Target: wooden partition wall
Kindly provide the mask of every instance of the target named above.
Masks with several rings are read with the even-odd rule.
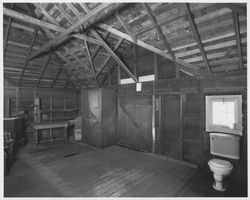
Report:
[[[246,76],[236,76],[234,77],[215,77],[202,80],[198,80],[194,78],[186,78],[167,80],[160,80],[153,82],[142,83],[142,91],[136,93],[135,84],[120,85],[118,89],[118,97],[119,101],[118,108],[118,120],[117,127],[118,141],[126,144],[135,146],[153,152],[194,163],[207,168],[207,161],[212,158],[209,145],[209,135],[205,129],[205,95],[218,94],[224,95],[233,94],[238,94],[242,95],[243,101],[243,135],[241,138],[241,159],[233,161],[239,177],[243,179],[247,174],[247,91]]]

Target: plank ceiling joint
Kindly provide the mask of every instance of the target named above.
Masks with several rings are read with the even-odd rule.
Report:
[[[99,89],[99,83],[96,75],[96,71],[93,63],[93,60],[92,60],[89,48],[87,41],[85,40],[84,42],[86,47],[87,55],[88,56],[92,71],[93,75],[94,75],[97,86]]]
[[[155,28],[165,47],[173,60],[175,60],[175,56],[174,52],[173,52],[171,47],[164,34],[155,17],[152,12],[151,8],[145,3],[142,4],[142,5],[151,21],[151,22]]]
[[[201,69],[197,66],[183,61],[177,58],[175,59],[177,60],[172,60],[172,58],[165,52],[151,45],[147,44],[144,42],[138,39],[137,38],[137,42],[134,42],[132,38],[127,34],[124,33],[105,24],[102,23],[98,25],[98,27],[104,30],[108,31],[113,34],[128,41],[133,43],[159,55],[163,56],[163,57],[173,61],[174,62],[180,66],[180,70],[189,75],[190,76],[195,76],[199,78],[203,78],[207,76],[207,73]]]
[[[241,43],[240,28],[239,24],[238,13],[237,13],[233,11],[233,15],[234,27],[236,38],[237,47],[239,60],[239,67],[242,72],[243,70],[243,59],[242,48]]]
[[[211,69],[206,53],[203,45],[201,41],[200,35],[198,31],[197,27],[195,23],[194,18],[192,14],[188,3],[186,3],[185,6],[186,6],[186,10],[188,15],[189,22],[193,33],[196,41],[198,45],[202,56],[207,68],[209,72],[210,73],[211,73]]]
[[[131,26],[125,22],[125,21],[119,12],[117,11],[115,15],[118,20],[126,31],[134,41],[135,43],[137,40],[135,33],[133,31]]]
[[[34,58],[41,54],[42,53],[48,51],[51,47],[60,45],[62,43],[69,38],[70,34],[74,31],[79,29],[80,27],[81,26],[86,23],[92,18],[96,17],[106,9],[109,8],[110,4],[104,3],[91,10],[87,15],[86,15],[82,17],[75,23],[67,29],[63,29],[60,34],[55,37],[48,42],[40,48],[40,51],[39,51],[31,57]],[[75,34],[74,37],[76,37],[79,39],[81,39],[86,40],[86,36],[84,39],[82,35],[80,34]],[[115,5],[114,4],[113,9],[117,9],[118,6],[119,8],[119,5]]]
[[[39,28],[39,26],[35,26],[33,34],[31,43],[29,47],[29,48],[25,61],[20,77],[19,81],[19,85],[20,87],[25,71],[28,64],[31,53],[35,42],[36,38]]]
[[[96,38],[102,42],[104,47],[112,56],[116,61],[123,69],[135,82],[138,82],[138,79],[137,78],[131,71],[123,62],[117,55],[109,46],[101,37],[97,32],[97,31],[92,28],[91,27],[90,31]]]
[[[50,51],[50,52],[47,58],[46,63],[45,63],[41,73],[40,74],[39,78],[36,84],[36,89],[38,87],[44,74],[46,70],[48,65],[53,53],[53,51]]]
[[[6,48],[9,35],[9,33],[11,26],[12,21],[12,17],[9,17],[6,30],[5,33],[4,41],[3,50],[3,55],[4,57],[5,53]],[[11,4],[11,9],[14,9],[14,3]]]
[[[222,7],[225,7],[232,10],[233,11],[239,14],[240,15],[242,15],[246,17],[247,15],[247,8],[243,6],[237,5],[237,3],[219,3],[218,5]]]

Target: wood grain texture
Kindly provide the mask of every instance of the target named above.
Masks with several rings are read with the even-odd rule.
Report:
[[[13,176],[5,180],[5,186],[6,196],[29,196],[44,197],[42,196],[73,197],[172,197],[176,196],[181,188],[185,186],[195,172],[195,168],[170,160],[144,153],[115,146],[107,148],[103,150],[96,150],[84,145],[68,144],[64,144],[64,149],[59,142],[54,147],[50,145],[45,146],[37,150],[31,148],[20,155],[20,162],[22,169],[15,169]],[[23,185],[23,193],[19,190],[14,194],[10,187],[20,183],[21,179],[17,177],[21,174],[25,174],[27,178],[27,182],[31,184],[29,190],[26,184]],[[80,152],[77,155],[63,158],[63,156],[75,152]],[[42,152],[46,152],[47,157],[40,156]],[[44,191],[48,185],[50,186],[46,194]],[[39,184],[32,184],[40,178]]]

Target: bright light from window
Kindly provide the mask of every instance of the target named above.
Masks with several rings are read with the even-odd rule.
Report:
[[[211,132],[218,132],[229,133],[233,134],[242,135],[242,96],[240,95],[213,95],[209,96],[206,96],[206,131]]]
[[[119,80],[121,81],[121,84],[128,84],[135,83],[133,79],[131,78],[125,78],[127,79],[123,79]]]
[[[155,77],[153,73],[152,75],[140,76],[139,78],[139,82],[143,82],[154,81],[155,79]]]
[[[236,122],[235,121],[235,102],[212,102],[212,124],[216,125],[220,125],[228,127],[232,129],[234,128]]]
[[[140,76],[139,78],[139,82],[143,82],[154,81],[155,80],[155,76],[153,73],[152,75]],[[131,78],[127,78],[125,79],[121,79],[121,84],[128,84],[135,83],[133,79]]]

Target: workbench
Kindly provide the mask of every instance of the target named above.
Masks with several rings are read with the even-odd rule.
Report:
[[[65,142],[69,142],[69,137],[70,133],[69,128],[71,126],[70,123],[66,122],[45,122],[47,123],[43,123],[35,124],[34,127],[35,131],[36,129],[35,134],[35,136],[36,144],[39,145],[40,136],[41,130],[48,129],[62,128],[63,130],[63,135]]]

